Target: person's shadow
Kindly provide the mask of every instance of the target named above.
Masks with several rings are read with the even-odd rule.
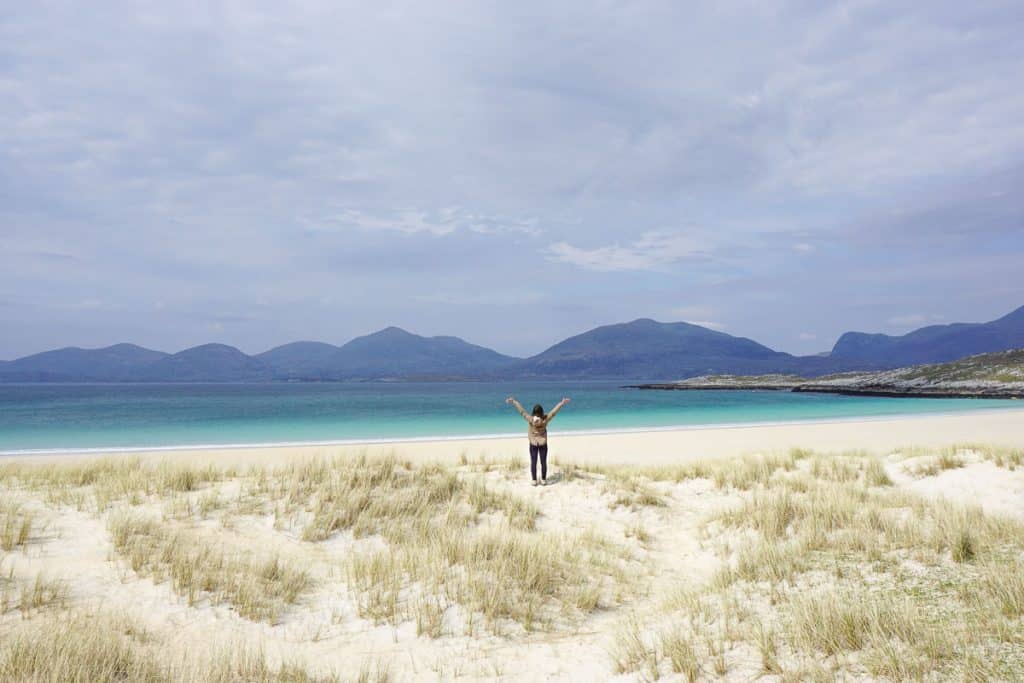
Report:
[[[547,479],[547,485],[549,486],[564,481],[564,474],[559,471],[551,474]]]

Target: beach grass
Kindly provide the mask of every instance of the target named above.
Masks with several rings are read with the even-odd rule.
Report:
[[[613,657],[616,669],[654,679],[681,668],[669,663],[669,653],[680,647],[686,678],[726,676],[757,652],[763,673],[791,680],[828,680],[849,675],[898,680],[963,678],[969,680],[1014,679],[1024,674],[1024,625],[1020,620],[1023,594],[1024,523],[986,514],[980,508],[923,498],[895,490],[879,459],[853,454],[829,461],[816,454],[784,476],[765,473],[755,476],[759,484],[749,489],[751,461],[733,461],[734,472],[717,473],[744,493],[740,502],[708,517],[705,532],[723,560],[717,574],[700,590],[683,590],[663,605],[663,624],[622,640],[624,649]],[[729,610],[730,600],[747,605],[745,610]]]
[[[206,596],[214,603],[228,603],[247,619],[275,623],[281,612],[311,588],[312,582],[308,574],[275,555],[260,559],[230,554],[212,542],[186,530],[175,529],[157,520],[130,513],[123,513],[111,517],[108,526],[114,548],[127,562],[135,573],[153,578],[157,582],[169,580],[177,593],[186,597],[190,606]]]
[[[32,536],[36,518],[33,513],[27,510],[23,506],[8,500],[0,500],[0,550],[9,551],[16,549],[25,549]]]
[[[915,459],[906,468],[908,472],[916,476],[934,476],[946,470],[959,468],[972,461],[990,462],[999,467],[1012,472],[1024,466],[1024,448],[1004,445],[981,443],[960,443],[942,448],[926,448],[910,446],[899,449],[898,453],[902,459]]]
[[[0,554],[0,617],[11,612],[19,611],[22,618],[28,619],[42,610],[64,606],[67,601],[67,587],[64,582],[40,572],[31,577],[15,577],[13,563],[8,563],[6,557]]]
[[[77,507],[100,515],[118,505],[134,507],[162,499],[162,518],[117,510],[109,515],[108,525],[114,548],[135,574],[168,582],[192,604],[202,600],[232,605],[243,617],[272,623],[312,585],[309,576],[276,558],[260,561],[229,556],[180,523],[199,522],[221,510],[225,526],[245,517],[274,517],[274,528],[294,532],[300,540],[313,545],[341,536],[356,542],[351,552],[338,561],[362,617],[395,625],[414,618],[421,633],[437,637],[446,632],[444,615],[458,605],[463,629],[503,630],[514,624],[528,630],[559,628],[615,600],[626,580],[629,551],[592,532],[569,536],[535,529],[541,509],[524,497],[490,485],[478,476],[461,476],[450,467],[433,464],[417,466],[394,457],[377,458],[320,458],[276,468],[254,468],[239,474],[215,469],[160,466],[149,470],[136,460],[121,464],[105,461],[64,472],[49,467],[40,472],[18,472],[18,479],[31,489],[60,493],[60,501],[100,501]],[[469,472],[511,471],[507,464],[466,463]],[[234,479],[239,491],[231,497],[210,485]],[[635,490],[641,502],[645,491]]]
[[[212,683],[335,683],[352,682],[383,683],[390,679],[387,667],[378,663],[362,666],[350,675],[331,674],[325,675],[310,674],[303,666],[286,662],[272,668],[261,650],[241,644],[200,650],[185,657],[168,653],[158,638],[129,616],[110,612],[91,613],[74,611],[64,614],[53,614],[15,629],[0,642],[0,679],[14,681],[57,681],[73,683],[91,683],[105,681],[129,681],[133,683],[190,683],[197,680]]]
[[[135,459],[0,466],[0,680],[282,681],[375,681],[409,676],[408,664],[355,645],[374,635],[400,652],[415,640],[419,667],[441,676],[498,676],[538,648],[578,641],[605,672],[651,680],[674,675],[679,680],[947,680],[1012,680],[1024,676],[1024,525],[965,502],[911,492],[906,483],[933,487],[945,471],[998,466],[1017,476],[1019,449],[958,443],[945,449],[908,448],[896,453],[790,451],[652,467],[556,464],[547,489],[522,486],[522,461],[464,457],[453,464],[412,462],[399,457],[330,456],[245,468],[156,463]],[[233,637],[186,656],[167,620],[124,605],[120,611],[90,605],[75,572],[62,576],[38,569],[76,530],[99,546],[90,582],[114,569],[120,583],[157,606],[166,602],[179,624],[216,624]],[[488,643],[470,660],[453,654],[452,644]],[[324,664],[319,657],[334,650],[348,654]],[[283,644],[270,653],[260,645],[266,637]],[[117,596],[117,582],[103,589]]]
[[[462,607],[466,628],[472,630],[475,618],[492,631],[507,628],[513,622],[528,630],[551,628],[569,618],[593,611],[608,592],[604,586],[621,582],[625,552],[591,532],[573,536],[536,530],[539,508],[519,495],[491,487],[480,478],[459,476],[450,468],[437,465],[417,466],[394,458],[364,459],[323,461],[285,468],[270,475],[263,495],[303,520],[301,538],[316,543],[343,532],[355,539],[379,538],[384,545],[355,550],[342,563],[350,585],[358,596],[359,614],[372,620],[395,625],[414,617],[421,632],[436,637],[443,632],[443,615],[453,604]]]

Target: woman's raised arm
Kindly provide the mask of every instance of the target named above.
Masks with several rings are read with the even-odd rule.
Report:
[[[518,401],[514,397],[510,396],[506,399],[506,402],[515,406],[518,411],[525,419],[529,420],[530,418],[526,411]]]
[[[555,406],[547,416],[547,420],[549,421],[554,418],[556,414],[560,411],[562,407],[572,400],[566,397],[565,397]]]

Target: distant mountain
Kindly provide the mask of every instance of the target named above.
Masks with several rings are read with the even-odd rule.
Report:
[[[221,344],[204,344],[161,358],[141,369],[131,378],[138,381],[178,382],[213,382],[266,380],[271,378],[270,368],[262,362],[245,354],[237,348]]]
[[[924,327],[901,336],[849,332],[842,335],[833,348],[830,358],[842,362],[858,361],[879,367],[894,367],[950,361],[972,355],[1006,350],[1024,346],[1024,305],[1004,317],[985,323],[958,323]]]
[[[86,349],[71,347],[44,352],[0,364],[0,381],[17,382],[105,381],[119,381],[131,379],[140,369],[167,356],[168,354],[125,343],[98,349]]]
[[[269,367],[275,379],[289,379],[316,380],[329,379],[329,370],[340,350],[339,347],[327,343],[308,341],[300,341],[276,347],[253,357]]]
[[[329,367],[330,374],[336,378],[430,377],[491,377],[501,374],[519,360],[451,336],[424,337],[410,333],[398,327],[389,327],[375,333],[354,339],[341,347]]]
[[[773,350],[749,339],[730,335],[685,322],[663,323],[648,319],[639,319],[631,322],[600,327],[565,340],[520,364],[516,369],[525,374],[556,377],[627,378],[686,377],[699,374],[768,372],[788,369],[799,361],[792,355]]]
[[[665,323],[644,319],[599,327],[569,338],[526,360],[510,357],[452,336],[423,337],[393,326],[352,340],[342,346],[310,341],[288,343],[252,357],[224,344],[206,344],[171,355],[128,344],[95,349],[66,348],[0,363],[0,382],[168,382],[206,382],[291,380],[318,381],[398,379],[441,379],[596,378],[675,380],[702,375],[742,375],[784,373],[813,377],[844,371],[878,370],[954,360],[970,355],[1024,347],[1024,311],[1024,307],[990,323],[962,323],[926,327],[902,336],[849,332],[841,336],[831,353],[799,357],[770,349],[750,339],[683,322]]]

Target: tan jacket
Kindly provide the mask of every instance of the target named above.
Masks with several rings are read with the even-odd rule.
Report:
[[[559,402],[552,411],[543,417],[534,416],[527,413],[523,407],[518,401],[514,401],[514,405],[528,423],[528,437],[530,445],[542,446],[547,444],[547,425],[555,416],[565,403]]]

